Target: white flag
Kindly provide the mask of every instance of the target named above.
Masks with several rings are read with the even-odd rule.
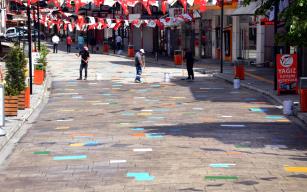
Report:
[[[155,28],[156,26],[156,22],[154,20],[150,20],[147,24],[148,27]]]
[[[117,2],[113,0],[105,0],[104,3],[104,5],[106,5],[110,7],[114,7],[112,6]]]

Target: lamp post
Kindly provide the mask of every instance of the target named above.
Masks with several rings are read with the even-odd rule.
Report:
[[[31,28],[30,7],[29,3],[28,5],[27,8],[27,18],[28,22],[27,20],[28,32],[28,49],[29,65],[29,75],[30,83],[29,81],[30,87],[30,94],[32,94],[32,43]]]
[[[274,90],[277,90],[277,60],[276,56],[278,51],[277,49],[277,45],[275,41],[274,42],[274,59],[273,57],[275,65],[274,66]],[[274,37],[276,37],[277,33],[278,25],[277,27],[278,17],[278,2],[276,1],[274,5]]]
[[[39,13],[40,15],[39,8],[39,1],[37,1],[37,24],[38,38],[38,51],[40,51],[40,42],[41,44],[40,39],[40,18]]]
[[[220,40],[221,47],[220,54],[220,73],[223,73],[223,66],[224,62],[223,57],[223,36],[224,20],[224,0],[220,0],[221,2],[221,17],[220,22],[221,20],[220,29],[220,37],[221,35]]]

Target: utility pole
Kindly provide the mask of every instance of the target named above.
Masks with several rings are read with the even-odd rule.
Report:
[[[224,0],[220,0],[221,2],[221,17],[220,22],[221,20],[220,29],[220,45],[221,43],[220,49],[221,47],[220,52],[220,73],[223,73],[223,64],[224,66],[223,54],[224,50],[223,52],[223,36],[224,20]]]
[[[40,18],[39,13],[40,15],[39,8],[39,1],[37,1],[37,23],[38,37],[38,53],[40,50],[40,42],[41,44],[40,39]]]
[[[277,60],[276,56],[278,52],[277,47],[277,45],[275,41],[274,42],[274,59],[273,57],[275,65],[274,66],[274,90],[277,90]],[[274,37],[276,37],[278,29],[277,22],[278,24],[278,1],[276,1],[274,5]]]
[[[113,38],[113,51],[114,55],[116,52],[115,48],[116,49],[115,35],[115,31],[113,28],[112,32]],[[116,4],[114,4],[113,7],[113,22],[115,19],[115,8]]]
[[[28,24],[27,22],[28,28],[28,49],[29,65],[29,73],[30,83],[29,81],[30,87],[30,94],[32,94],[32,44],[31,27],[30,9],[30,5],[28,5],[27,8],[27,16]]]

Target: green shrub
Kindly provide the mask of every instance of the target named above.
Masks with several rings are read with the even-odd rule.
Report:
[[[5,95],[8,96],[16,96],[20,94],[20,92],[24,90],[26,85],[25,82],[26,77],[25,76],[27,62],[25,56],[24,51],[23,53],[22,49],[17,46],[14,46],[10,51],[6,59],[6,68],[5,83],[4,88],[5,86]]]

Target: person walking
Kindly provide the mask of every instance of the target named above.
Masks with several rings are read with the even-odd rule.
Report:
[[[58,35],[56,34],[54,34],[52,38],[53,48],[53,53],[57,53],[58,51],[58,46],[60,39]]]
[[[79,69],[80,73],[79,78],[76,80],[82,80],[82,73],[83,69],[85,69],[85,73],[84,80],[87,80],[87,75],[88,63],[90,56],[90,55],[88,51],[88,47],[84,46],[84,47],[77,55],[79,58],[81,55],[81,59],[80,70]]]
[[[122,43],[122,39],[120,35],[119,34],[116,38],[116,48],[118,51],[121,50]]]
[[[82,50],[84,46],[84,41],[85,43],[84,38],[82,32],[78,37],[78,47],[79,51],[83,51]]]
[[[71,49],[72,39],[70,35],[69,34],[66,38],[67,49],[67,53],[70,53],[71,51]]]
[[[135,59],[136,75],[135,82],[137,83],[141,83],[142,81],[141,82],[142,67],[145,67],[144,58],[143,58],[145,53],[144,49],[140,49],[135,55]]]
[[[188,75],[188,78],[185,80],[194,80],[194,74],[193,70],[194,60],[193,53],[189,50],[187,50],[186,53],[185,57],[186,59],[186,63]]]

